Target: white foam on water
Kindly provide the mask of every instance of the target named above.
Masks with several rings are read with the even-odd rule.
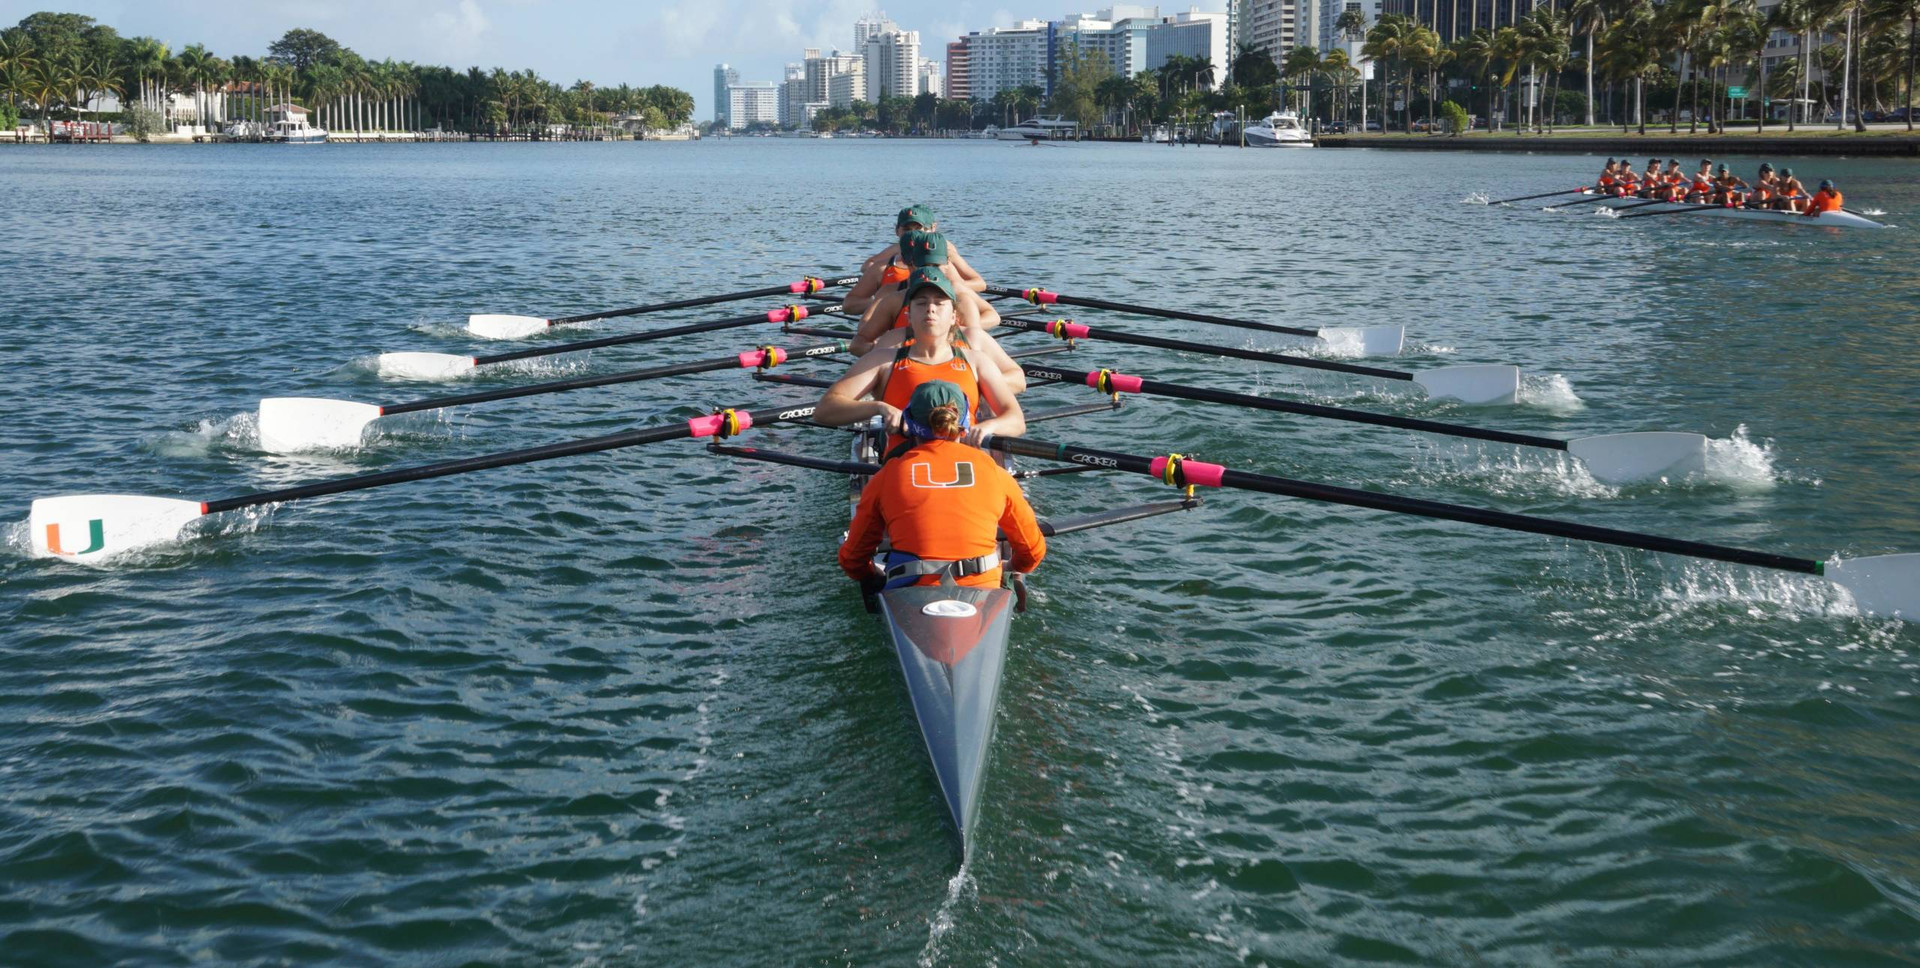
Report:
[[[470,337],[464,319],[458,322],[452,322],[428,319],[424,317],[416,317],[406,326],[407,330],[440,339],[462,339]]]
[[[1519,391],[1516,398],[1517,403],[1558,413],[1568,413],[1584,410],[1587,406],[1574,390],[1569,380],[1558,373],[1535,376],[1523,374]]]
[[[141,445],[143,449],[156,456],[167,458],[199,458],[221,450],[236,450],[257,451],[259,447],[257,412],[248,411],[224,418],[200,420],[192,429],[166,432],[147,438]]]
[[[1463,203],[1472,204],[1486,205],[1491,201],[1489,193],[1478,191],[1471,193],[1462,200]]]
[[[927,943],[920,952],[917,963],[922,968],[932,968],[940,955],[943,941],[957,925],[956,913],[962,903],[977,897],[978,885],[971,875],[968,864],[964,860],[959,870],[949,879],[947,894],[940,905],[929,919],[929,933]]]
[[[1323,331],[1323,335],[1307,345],[1314,355],[1330,358],[1357,358],[1365,355],[1365,344],[1362,334],[1356,329],[1343,331],[1337,329],[1330,331]]]
[[[29,520],[24,518],[14,522],[6,527],[4,538],[6,547],[23,557],[28,557],[32,555],[33,549],[30,535],[31,529]]]
[[[1455,347],[1443,344],[1434,344],[1415,342],[1407,342],[1403,347],[1402,357],[1417,355],[1449,355],[1458,352]]]
[[[1739,425],[1728,439],[1708,439],[1707,443],[1705,479],[1710,483],[1746,490],[1770,490],[1779,481],[1774,466],[1774,453],[1770,443],[1757,443],[1749,437],[1745,425]]]
[[[1875,208],[1863,209],[1861,214],[1870,217],[1875,217],[1884,216],[1888,214],[1886,210]]]
[[[1422,483],[1469,487],[1484,494],[1507,498],[1535,499],[1545,495],[1590,500],[1608,500],[1618,497],[1622,490],[1597,480],[1580,461],[1562,452],[1497,444],[1447,439],[1429,441],[1416,450],[1415,475]]]

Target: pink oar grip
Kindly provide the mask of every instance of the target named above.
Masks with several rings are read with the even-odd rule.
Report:
[[[1186,482],[1191,485],[1214,487],[1222,486],[1223,475],[1226,468],[1222,465],[1189,459],[1182,459],[1179,466]],[[1152,459],[1150,470],[1153,475],[1164,479],[1168,458],[1163,456]]]
[[[1061,328],[1068,338],[1086,338],[1090,332],[1090,328],[1086,325],[1074,323],[1070,321],[1062,321]]]
[[[725,426],[725,413],[693,418],[688,421],[689,432],[694,438],[716,436]],[[737,409],[734,413],[739,423],[739,430],[743,431],[750,428],[753,424],[751,412]]]
[[[1052,304],[1057,302],[1058,294],[1037,287],[1026,290],[1025,297],[1031,302],[1038,304]]]
[[[803,320],[809,316],[807,308],[802,306],[791,306],[767,312],[767,320],[772,323],[780,323]]]
[[[1109,372],[1108,377],[1113,392],[1132,393],[1141,393],[1143,378],[1116,372]],[[1084,382],[1090,387],[1101,390],[1101,373],[1097,371],[1092,371],[1087,374]]]

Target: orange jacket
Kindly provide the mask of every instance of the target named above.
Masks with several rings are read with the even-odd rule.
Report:
[[[859,581],[871,573],[870,562],[884,535],[893,547],[927,560],[958,561],[982,556],[996,550],[998,534],[1003,531],[1012,549],[1012,560],[1005,564],[1020,572],[1031,572],[1046,556],[1046,543],[1032,509],[1014,479],[985,452],[954,440],[933,440],[922,443],[885,464],[864,489],[846,539],[838,553],[839,564],[849,576]],[[975,587],[999,587],[1002,568],[957,579],[958,584]],[[921,577],[919,584],[939,584],[939,575]]]
[[[1836,190],[1822,190],[1814,194],[1809,202],[1807,211],[1815,213],[1840,210],[1843,205],[1843,195]]]

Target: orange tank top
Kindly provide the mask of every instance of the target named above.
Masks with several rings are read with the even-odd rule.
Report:
[[[908,352],[915,340],[907,339],[900,346],[881,394],[881,400],[897,409],[905,410],[915,389],[923,383],[934,380],[945,380],[959,386],[967,397],[969,413],[979,414],[980,390],[977,375],[966,357],[964,343],[955,343],[951,359],[938,363],[927,363],[913,359]],[[890,453],[908,438],[894,433],[888,437],[886,452]]]
[[[906,282],[911,273],[910,269],[895,262],[891,261],[884,267],[880,285],[895,285]]]

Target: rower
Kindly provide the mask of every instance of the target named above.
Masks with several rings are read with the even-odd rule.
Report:
[[[975,292],[962,288],[956,304],[959,332],[968,347],[979,352],[983,362],[997,368],[1014,394],[1024,393],[1027,386],[1025,371],[987,331],[1001,322],[998,312]],[[863,356],[872,351],[894,352],[908,336],[908,310],[905,304],[903,283],[900,288],[884,289],[869,307],[848,347],[854,354]],[[902,236],[900,245],[904,260],[914,268],[934,266],[947,271],[950,250],[942,235],[936,232],[909,232]]]
[[[1823,180],[1820,184],[1819,189],[1808,202],[1803,213],[1808,216],[1816,217],[1825,212],[1837,212],[1842,210],[1844,197],[1831,180]]]
[[[1616,174],[1617,164],[1615,159],[1608,158],[1597,182],[1597,193],[1607,195],[1613,195],[1617,182]]]
[[[1046,542],[1033,511],[1013,477],[982,451],[960,442],[971,400],[960,386],[936,378],[919,384],[908,399],[903,421],[912,435],[902,451],[868,480],[837,558],[844,572],[870,593],[906,586],[939,584],[945,575],[961,586],[991,588],[1003,585],[999,538],[1002,533],[1012,551],[1011,570],[1030,574],[1046,556]],[[872,560],[884,537],[890,545],[882,566]]]
[[[1746,207],[1758,209],[1772,209],[1777,194],[1778,186],[1773,167],[1768,163],[1761,163],[1757,176],[1746,198]]]
[[[1667,201],[1680,201],[1683,197],[1683,187],[1687,180],[1680,168],[1680,163],[1675,159],[1669,159],[1666,170],[1661,174],[1661,190],[1658,196]]]
[[[1644,172],[1640,178],[1640,189],[1642,197],[1652,198],[1658,194],[1659,187],[1662,183],[1659,159],[1650,159]]]
[[[1725,163],[1719,165],[1713,183],[1714,191],[1712,201],[1716,204],[1729,207],[1740,207],[1743,203],[1743,194],[1749,187],[1745,181],[1732,173]]]
[[[1626,197],[1638,195],[1641,184],[1638,175],[1633,168],[1630,163],[1623,161],[1620,166],[1617,184],[1612,194],[1618,197]]]
[[[989,364],[967,344],[958,327],[955,306],[957,289],[940,267],[930,266],[913,270],[904,290],[909,312],[909,327],[891,351],[870,352],[860,358],[823,394],[813,418],[819,423],[840,426],[864,422],[874,416],[882,417],[891,434],[886,448],[889,453],[908,439],[902,433],[902,411],[916,386],[933,379],[950,380],[968,391],[969,415],[979,413],[979,405],[985,401],[995,416],[969,421],[959,439],[973,445],[989,434],[1018,436],[1025,432],[1025,420],[1015,395],[998,367]]]
[[[897,241],[867,259],[862,267],[860,281],[849,290],[842,302],[845,311],[852,313],[863,312],[883,287],[904,282],[911,268],[900,257]],[[930,205],[915,204],[901,210],[896,217],[896,239],[909,231],[938,231],[938,224]],[[954,270],[964,285],[976,292],[983,291],[987,283],[954,251],[951,255]]]
[[[1777,181],[1777,192],[1778,198],[1775,207],[1781,210],[1798,213],[1804,210],[1807,192],[1803,183],[1794,176],[1791,168],[1781,168]]]
[[[1715,186],[1713,175],[1713,163],[1709,160],[1702,160],[1699,168],[1691,178],[1683,200],[1690,202],[1705,203],[1712,200]]]

